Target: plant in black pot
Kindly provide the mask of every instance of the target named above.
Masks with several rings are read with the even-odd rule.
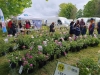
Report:
[[[44,59],[46,59],[44,54],[37,54],[36,60],[38,64],[38,67],[41,68],[46,65],[46,60]]]
[[[70,41],[70,51],[75,52],[77,51],[76,46],[77,48],[77,42],[76,41],[72,41],[71,43]]]
[[[61,50],[59,45],[56,45],[55,50],[54,48],[57,60],[59,57],[60,59],[61,54]]]
[[[4,42],[5,43],[1,43],[0,46],[1,57],[2,56],[6,55],[7,51],[8,53],[9,44]]]
[[[79,39],[78,41],[77,39],[77,43],[78,45],[76,47],[77,51],[80,51],[83,47],[84,44],[83,39]]]
[[[14,54],[10,54],[10,56],[8,56],[8,61],[9,59],[10,66],[12,69],[16,68],[17,64],[17,59],[15,55]]]
[[[34,55],[27,54],[25,55],[27,56],[22,58],[23,62],[24,70],[27,70],[27,74],[28,72],[29,74],[34,72],[36,65],[36,58],[32,56]]]
[[[65,51],[67,55],[70,49],[70,41],[65,42],[67,41],[63,41],[62,44],[63,47],[65,47]]]
[[[54,50],[56,46],[55,42],[51,41],[47,43],[49,44],[47,46],[43,46],[43,53],[47,55],[48,53],[50,56],[49,55],[50,59],[49,57],[50,62],[52,60],[54,60]]]

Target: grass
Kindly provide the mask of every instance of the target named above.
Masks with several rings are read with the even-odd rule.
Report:
[[[64,63],[72,65],[77,63],[77,61],[83,58],[91,58],[95,60],[95,62],[98,62],[98,52],[100,48],[100,44],[98,47],[89,47],[86,49],[81,50],[80,52],[70,53],[65,57],[62,57],[58,59],[56,59],[53,61],[52,62],[48,62],[48,64],[41,69],[36,70],[33,74],[28,74],[31,75],[53,75],[54,72],[56,67],[57,61],[64,62]],[[8,61],[6,56],[2,57],[0,57],[0,75],[19,75],[17,70],[17,73],[15,70],[10,70]],[[29,75],[27,74],[21,74],[24,75]],[[11,72],[13,71],[13,73]]]

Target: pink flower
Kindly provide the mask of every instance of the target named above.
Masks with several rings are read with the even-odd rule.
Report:
[[[30,58],[33,58],[33,56],[30,56]]]
[[[23,58],[21,59],[25,61],[26,60],[24,56]]]
[[[26,46],[22,46],[23,50]]]
[[[66,55],[66,52],[64,52],[64,55]]]
[[[32,47],[30,47],[30,50],[32,50]]]
[[[42,52],[38,51],[38,54],[42,54]]]
[[[34,64],[30,64],[30,67],[34,66],[32,65]]]

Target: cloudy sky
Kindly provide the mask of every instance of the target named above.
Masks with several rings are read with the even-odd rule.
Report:
[[[34,15],[35,17],[39,17],[52,16],[56,16],[59,10],[59,5],[62,3],[74,3],[72,4],[77,5],[75,6],[79,9],[83,9],[83,6],[90,0],[47,0],[49,1],[41,0],[32,0],[32,7],[26,9],[23,11],[27,11]]]

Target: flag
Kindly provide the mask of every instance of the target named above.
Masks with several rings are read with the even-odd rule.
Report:
[[[7,31],[4,19],[4,16],[2,10],[0,8],[0,17],[2,24],[2,29],[3,33],[6,33]]]

